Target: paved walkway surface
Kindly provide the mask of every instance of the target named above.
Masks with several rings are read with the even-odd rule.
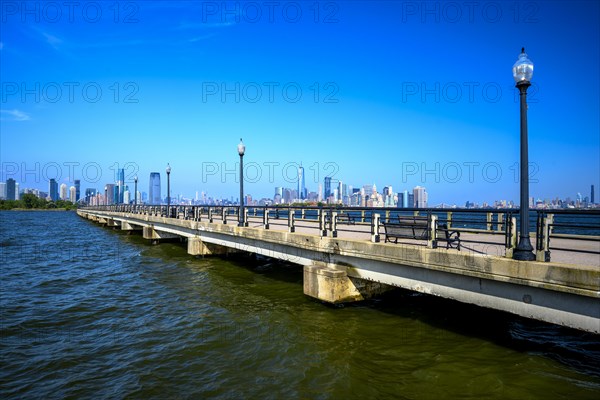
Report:
[[[581,251],[593,251],[600,253],[600,241],[596,241],[550,237],[550,256],[552,262],[592,266],[600,268],[600,254],[586,253]],[[482,233],[473,233],[461,232],[461,251],[498,256],[505,256],[505,249],[504,243],[505,239],[503,233],[494,234],[490,232]],[[370,240],[371,236],[370,229],[370,224],[358,224],[351,225],[338,224],[338,238],[362,240]],[[314,220],[297,220],[295,222],[295,232],[318,235],[318,222]],[[269,219],[270,230],[288,230],[287,217],[280,219]],[[426,241],[422,241],[407,239],[399,239],[397,244],[422,246],[426,246]],[[249,216],[247,226],[257,228],[262,227],[262,217],[255,217]],[[380,227],[380,241],[385,242],[384,228]],[[535,247],[536,236],[532,234],[531,243]],[[440,246],[444,246],[444,242],[440,242]]]

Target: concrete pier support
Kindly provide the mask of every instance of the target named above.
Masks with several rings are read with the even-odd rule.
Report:
[[[204,242],[200,238],[197,237],[193,238],[187,238],[187,250],[188,254],[196,256],[219,255],[224,255],[228,254],[228,248],[226,247]]]
[[[142,230],[142,226],[130,224],[130,223],[123,221],[121,223],[121,230],[128,231],[140,231]]]
[[[324,266],[314,265],[304,266],[304,294],[326,302],[335,304],[338,303],[351,302],[365,300],[375,295],[380,294],[391,289],[393,287],[381,283],[354,278],[348,276],[345,268],[335,269]]]
[[[144,227],[143,228],[143,238],[152,240],[171,239],[179,238],[182,236],[176,234],[168,233],[156,230],[151,226],[146,226]]]

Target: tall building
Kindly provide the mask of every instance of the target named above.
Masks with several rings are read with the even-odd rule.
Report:
[[[415,206],[415,198],[414,193],[408,193],[407,198],[408,208],[414,208]]]
[[[0,200],[3,200],[7,198],[6,182],[0,182]]]
[[[298,169],[298,185],[297,190],[299,199],[303,199],[302,200],[306,199],[306,198],[305,176],[304,169],[301,164]]]
[[[591,185],[591,193],[590,200],[591,204],[595,204],[595,196],[594,185]]]
[[[64,183],[63,182],[60,186],[60,199],[63,200],[68,200],[68,194],[67,185]]]
[[[331,186],[331,177],[325,177],[324,180],[324,199],[326,200],[332,195]]]
[[[417,186],[413,189],[414,201],[414,207],[419,208],[426,208],[427,206],[427,193],[424,187],[418,186]]]
[[[161,173],[157,172],[150,173],[149,188],[149,204],[161,204],[161,189],[160,174]]]
[[[69,200],[73,203],[75,203],[77,201],[76,198],[77,192],[75,186],[71,186],[69,189]]]
[[[119,204],[120,204],[124,203],[124,191],[125,193],[124,180],[125,175],[124,173],[124,169],[118,169],[117,171],[116,182],[117,186],[116,191],[116,195],[117,197],[115,202]]]
[[[6,180],[6,193],[7,191],[6,198],[8,200],[17,200],[17,189],[16,182],[14,179],[10,178]]]
[[[51,201],[57,201],[59,197],[58,190],[58,184],[55,179],[51,178],[49,182],[49,193]]]
[[[75,200],[76,202],[80,200],[81,194],[80,184],[80,180],[74,180],[74,186],[76,190],[76,195]]]
[[[106,198],[105,200],[106,204],[111,205],[109,204],[114,204],[115,200],[115,184],[106,184],[105,187],[106,193]]]

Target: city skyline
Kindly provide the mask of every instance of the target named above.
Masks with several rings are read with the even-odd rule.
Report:
[[[103,189],[121,168],[130,189],[135,175],[139,176],[138,188],[149,188],[148,174],[172,164],[171,192],[192,197],[197,190],[223,198],[238,198],[236,144],[241,135],[245,140],[245,191],[257,197],[272,197],[273,187],[298,188],[298,166],[303,165],[306,190],[316,192],[326,176],[359,186],[368,182],[408,189],[424,185],[434,203],[491,202],[499,198],[518,202],[519,110],[511,69],[523,45],[535,65],[529,97],[530,195],[542,199],[587,196],[591,184],[600,187],[599,91],[599,5],[594,2],[485,2],[470,10],[466,3],[416,2],[332,2],[292,3],[269,14],[268,3],[253,3],[263,8],[262,19],[253,20],[241,5],[234,13],[221,9],[221,3],[138,2],[136,10],[104,10],[97,22],[89,15],[64,11],[57,22],[41,9],[39,16],[4,10],[1,28],[0,181],[15,179],[22,187],[47,191],[50,178],[70,186],[79,178],[82,188]],[[579,86],[568,77],[574,55],[585,60],[577,66]],[[579,21],[575,31],[563,23],[566,18]],[[300,7],[300,20],[288,13],[293,5]]]

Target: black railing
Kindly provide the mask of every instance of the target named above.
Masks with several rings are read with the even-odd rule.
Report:
[[[393,223],[407,217],[417,216],[427,218],[427,226],[431,233],[426,246],[437,247],[436,234],[443,227],[463,234],[460,239],[463,244],[493,245],[504,247],[506,251],[505,255],[510,256],[518,240],[518,209],[436,209],[408,208],[367,208],[331,206],[245,206],[244,210],[245,216],[245,227],[271,229],[275,225],[293,232],[304,229],[318,229],[320,235],[336,237],[341,233],[360,233],[371,236],[371,241],[379,241],[381,223]],[[593,246],[589,249],[583,249],[568,245],[577,240],[600,242],[600,208],[591,210],[530,210],[530,223],[540,261],[550,261],[550,251],[556,250],[596,254],[600,254],[599,247]],[[109,205],[105,206],[83,207],[88,209],[172,218],[205,222],[229,224],[240,220],[239,206],[185,205]],[[499,236],[503,236],[503,240],[493,240]]]

